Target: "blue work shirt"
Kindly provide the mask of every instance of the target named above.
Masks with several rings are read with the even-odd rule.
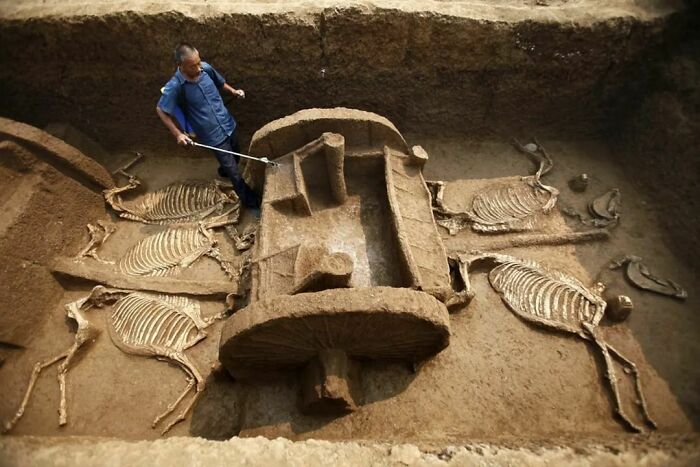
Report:
[[[236,122],[225,106],[218,89],[226,83],[224,77],[209,64],[203,61],[201,63],[202,71],[196,81],[192,82],[187,80],[178,68],[174,75],[163,88],[161,97],[157,105],[162,111],[174,117],[181,98],[179,96],[184,92],[185,105],[183,110],[188,121],[201,143],[214,146],[218,145],[233,133],[236,127]]]

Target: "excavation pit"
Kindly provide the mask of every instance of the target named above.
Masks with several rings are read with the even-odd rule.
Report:
[[[234,313],[206,328],[207,337],[187,351],[207,383],[190,416],[170,431],[172,435],[227,439],[231,436],[411,443],[428,450],[477,442],[518,445],[588,446],[597,443],[638,454],[661,439],[690,450],[697,447],[699,369],[696,231],[697,115],[697,29],[692,16],[665,2],[543,2],[502,1],[492,5],[458,2],[342,8],[323,2],[295,12],[280,3],[209,5],[206,16],[189,4],[131,6],[128,13],[100,3],[83,7],[26,1],[0,9],[1,116],[10,119],[0,129],[0,244],[6,260],[2,269],[0,335],[1,421],[11,420],[22,398],[34,364],[61,352],[74,342],[74,326],[66,323],[64,305],[87,295],[105,269],[94,257],[75,264],[72,258],[88,243],[86,224],[105,219],[119,226],[99,251],[100,258],[116,261],[126,250],[165,227],[120,219],[102,200],[101,190],[128,182],[122,175],[109,175],[141,151],[147,158],[130,169],[144,183],[133,199],[186,179],[214,180],[217,163],[208,151],[178,148],[152,112],[160,89],[173,71],[168,52],[184,31],[213,65],[248,96],[228,106],[239,121],[243,148],[282,162],[277,176],[294,180],[294,152],[325,134],[343,136],[344,162],[332,154],[342,145],[331,135],[323,149],[296,161],[306,189],[263,190],[265,167],[246,163],[244,174],[266,197],[255,245],[246,254],[223,228],[214,231],[217,249],[235,272],[250,258],[253,288],[248,298],[212,257],[203,255],[176,276],[142,278],[109,272],[113,287],[182,290],[199,299],[204,317],[222,314],[227,293],[236,292]],[[619,324],[603,319],[599,332],[638,367],[649,408],[659,427],[651,441],[629,435],[616,417],[597,352],[582,341],[528,324],[509,311],[481,273],[470,276],[474,299],[444,314],[434,346],[417,359],[370,358],[328,345],[270,378],[236,376],[218,354],[221,331],[267,300],[290,314],[303,295],[388,287],[446,306],[450,283],[420,283],[405,253],[426,235],[402,243],[393,214],[409,203],[387,188],[387,164],[398,152],[413,160],[405,166],[428,180],[445,181],[444,205],[455,211],[468,211],[473,198],[495,182],[508,183],[533,174],[537,166],[512,144],[512,138],[545,147],[555,166],[541,181],[559,190],[556,207],[531,231],[481,234],[468,226],[455,235],[436,227],[445,251],[494,250],[568,272],[589,288],[599,279],[633,299],[633,312]],[[123,353],[110,342],[107,308],[85,311],[100,335],[80,349],[67,375],[68,424],[58,427],[59,394],[55,366],[43,370],[27,410],[4,443],[19,437],[105,436],[138,441],[160,437],[150,424],[188,385],[181,369],[156,360]],[[563,213],[565,207],[589,217],[587,203],[615,187],[622,193],[621,222],[605,234],[579,241],[573,234],[595,229]],[[684,300],[638,289],[619,270],[606,269],[611,259],[636,253],[656,277],[673,280],[689,292]],[[391,122],[397,133],[378,124],[330,124],[318,129],[304,116],[295,135],[284,123],[301,109],[342,107],[371,112]],[[310,247],[299,253],[299,281],[273,287],[256,287],[255,259],[301,245]],[[618,367],[622,402],[634,418],[633,385]],[[285,142],[276,146],[252,135],[270,122],[278,122],[269,131]],[[119,54],[140,56],[135,65],[115,74]],[[568,181],[583,173],[590,175],[584,191],[570,190]],[[237,233],[256,220],[243,207]],[[372,330],[394,329],[392,322],[381,322]],[[537,238],[555,233],[566,240]]]

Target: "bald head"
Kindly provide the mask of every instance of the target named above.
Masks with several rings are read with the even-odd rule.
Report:
[[[188,80],[194,81],[198,78],[201,72],[201,60],[198,51],[191,44],[185,43],[180,43],[175,49],[174,56],[179,68]]]
[[[185,60],[191,57],[196,53],[197,53],[197,49],[192,45],[184,42],[177,45],[174,51],[174,57],[177,65],[181,65]]]

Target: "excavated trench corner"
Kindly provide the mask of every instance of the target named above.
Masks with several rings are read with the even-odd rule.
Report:
[[[37,329],[43,325],[48,315],[46,309],[60,299],[63,290],[52,276],[48,264],[56,254],[64,254],[74,249],[83,235],[85,224],[106,214],[100,190],[115,186],[112,177],[102,166],[73,147],[47,133],[25,124],[0,117],[0,251],[4,259],[2,283],[0,289],[6,307],[0,318],[0,340],[10,348],[27,346]],[[2,349],[1,359],[7,358],[7,347]]]
[[[563,451],[594,460],[619,451],[613,462],[633,465],[642,453],[655,452],[649,464],[691,463],[697,457],[700,396],[700,299],[697,295],[700,223],[696,177],[700,170],[700,20],[690,1],[504,0],[493,1],[251,2],[77,2],[0,0],[0,323],[0,422],[14,416],[35,365],[72,347],[76,333],[63,305],[85,296],[96,283],[153,293],[181,293],[200,304],[189,308],[186,357],[201,374],[202,395],[170,434],[215,439],[250,437],[390,442],[390,461],[456,460],[466,452],[499,463],[504,446],[536,450],[532,464],[550,462]],[[244,152],[278,161],[278,167],[243,161],[240,171],[262,198],[261,216],[251,249],[253,215],[241,207],[239,224],[199,235],[195,253],[171,249],[193,260],[192,267],[140,276],[125,274],[120,257],[169,227],[120,218],[105,202],[103,192],[128,183],[119,169],[139,150],[147,157],[128,169],[142,184],[123,196],[127,204],[174,182],[216,178],[216,161],[206,150],[178,148],[154,112],[160,89],[174,73],[170,50],[180,40],[190,41],[246,98],[225,102],[236,118]],[[13,435],[0,441],[0,453],[19,465],[56,444],[76,455],[84,449],[66,436],[153,440],[160,435],[150,424],[195,383],[182,359],[175,365],[118,350],[109,336],[110,305],[84,309],[95,334],[82,345],[66,377],[68,424],[58,427],[56,366],[44,369]],[[480,271],[469,275],[470,295],[458,273],[455,253],[491,249],[560,269],[590,287],[598,279],[609,284],[608,295],[628,294],[635,308],[599,325],[600,336],[636,364],[657,430],[652,436],[627,434],[615,413],[602,360],[591,342],[533,325],[510,311]],[[437,224],[427,180],[443,180],[443,207],[468,211],[471,200],[494,187],[535,180],[523,147],[546,148],[555,166],[541,181],[557,190],[557,206],[537,230],[503,234],[466,228],[453,235]],[[671,298],[635,288],[609,261],[633,253],[660,278],[670,278],[688,290],[687,298]],[[577,237],[589,228],[564,212],[586,213],[587,202],[614,188],[622,194],[621,220],[615,228]],[[93,258],[75,261],[88,238],[86,226],[99,220],[118,227]],[[623,410],[640,423],[633,381],[619,366],[617,374]],[[275,442],[259,440],[250,448],[268,455]],[[584,192],[567,183],[584,172],[588,179]],[[122,449],[103,440],[87,451]],[[471,445],[479,440],[496,449],[485,453]],[[173,439],[179,450],[190,442]]]

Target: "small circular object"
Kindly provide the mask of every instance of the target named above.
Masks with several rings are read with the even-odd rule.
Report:
[[[524,148],[529,152],[536,152],[538,149],[538,145],[534,143],[529,143],[524,146]]]
[[[568,184],[572,191],[578,192],[582,192],[586,190],[588,186],[589,182],[589,177],[587,173],[583,173],[576,176],[569,180]]]
[[[618,323],[628,319],[634,307],[632,300],[627,295],[617,295],[606,300],[607,306],[605,314],[607,318],[614,322]]]

